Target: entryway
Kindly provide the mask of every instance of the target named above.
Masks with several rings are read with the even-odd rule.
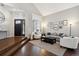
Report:
[[[15,19],[14,22],[14,36],[25,36],[25,20],[23,19]]]

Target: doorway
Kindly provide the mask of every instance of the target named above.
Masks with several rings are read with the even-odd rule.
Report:
[[[14,22],[14,33],[15,31],[14,36],[25,36],[25,20],[23,19],[15,19]]]

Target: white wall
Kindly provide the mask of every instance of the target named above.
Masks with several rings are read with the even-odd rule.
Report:
[[[10,30],[11,34],[9,35],[14,36],[14,19],[17,19],[15,18],[20,19],[20,18],[23,19],[24,17],[25,21],[25,36],[27,36],[33,32],[33,27],[32,14],[34,13],[40,15],[40,12],[35,8],[37,7],[35,7],[31,4],[30,3],[24,4],[23,4],[17,3],[19,4],[14,4],[16,7],[24,11],[22,12],[11,12],[11,16],[12,18],[10,22],[12,25],[9,26],[11,27]],[[22,13],[22,14],[21,15],[21,13]]]
[[[63,11],[52,14],[44,17],[45,19],[44,20],[46,23],[51,22],[57,22],[61,20],[68,20],[68,24],[69,22],[73,22],[72,25],[72,35],[75,36],[79,36],[79,6],[75,7],[74,7]],[[69,31],[70,27],[69,29],[69,23],[68,26],[64,26],[63,28],[58,30],[59,31],[56,31],[52,29],[51,33],[52,32],[53,33],[54,32],[58,32],[58,33],[62,32],[67,34],[68,35],[69,35]],[[48,25],[46,31],[47,32],[49,32],[50,31]]]
[[[46,23],[45,26],[46,26],[44,30],[47,32],[49,32],[49,28],[46,24],[49,22],[56,22],[62,20],[64,20],[73,21],[72,28],[72,35],[77,36],[79,36],[79,30],[78,32],[79,28],[79,6],[69,9],[59,12],[58,12],[54,14],[49,15],[44,17],[44,20],[43,18],[41,25],[42,23]],[[24,14],[25,24],[25,34],[26,36],[33,32],[33,22],[32,17],[33,15],[32,14],[34,13],[38,15],[42,15],[40,13],[36,8],[36,6],[35,8],[32,4],[28,4],[25,6],[26,5],[22,5],[26,7],[23,8],[26,8],[25,10],[22,8],[19,8],[24,10],[23,14]],[[4,16],[5,14],[6,19],[5,24],[5,28],[8,32],[8,36],[10,37],[14,36],[14,23],[15,15],[19,12],[16,13],[9,11],[4,8],[0,7],[0,11],[3,12]],[[62,29],[57,31],[58,33],[63,32],[69,35],[69,26],[70,25],[66,26]],[[24,17],[21,17],[21,14],[18,18],[20,17],[22,18]],[[20,4],[18,8],[21,6],[22,7]],[[55,32],[53,29],[52,32]]]
[[[3,7],[0,7],[0,11],[4,14],[6,19],[5,20],[5,25],[4,23],[5,27],[4,27],[8,32],[8,37],[13,37],[14,35],[14,19],[25,19],[25,34],[26,36],[32,33],[33,31],[33,27],[32,14],[33,13],[40,15],[41,15],[39,11],[37,10],[35,6],[33,6],[33,4],[28,3],[26,4],[15,4],[15,7],[23,10],[23,12],[12,11]],[[0,25],[3,26],[1,23]],[[1,28],[1,27],[0,26],[0,28]]]
[[[0,22],[1,27],[0,25],[0,30],[4,30],[3,29],[7,31],[8,36],[10,36],[10,27],[11,23],[10,25],[11,16],[10,13],[5,9],[6,8],[0,7],[0,12],[2,12],[4,14],[5,18],[5,22],[1,24]]]

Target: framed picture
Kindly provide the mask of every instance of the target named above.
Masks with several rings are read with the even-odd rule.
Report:
[[[62,26],[63,26],[63,21],[59,21],[59,25]]]
[[[64,20],[63,23],[64,26],[67,26],[68,24],[68,20]]]
[[[59,26],[63,26],[61,27],[66,26],[68,25],[68,20],[61,20],[63,21],[59,21]]]
[[[59,28],[58,24],[54,24],[53,27],[54,30],[58,30]]]
[[[53,29],[53,22],[49,22],[48,25],[49,28],[52,29]]]

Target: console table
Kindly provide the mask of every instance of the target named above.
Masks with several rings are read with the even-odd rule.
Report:
[[[0,31],[0,39],[4,39],[7,38],[7,31],[1,30]]]

